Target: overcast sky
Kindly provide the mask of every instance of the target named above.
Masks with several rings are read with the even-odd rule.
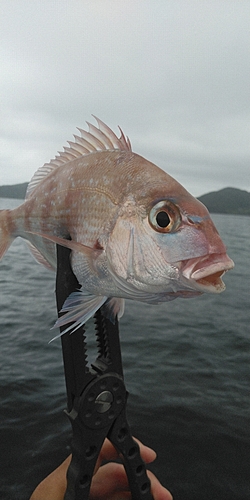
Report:
[[[0,185],[20,183],[29,180],[37,168],[52,158],[77,133],[76,126],[85,128],[85,120],[95,122],[90,114],[94,113],[118,133],[118,124],[130,138],[134,151],[152,161],[172,175],[196,196],[228,186],[250,190],[250,2],[239,0],[68,0],[1,0],[0,43],[0,80],[1,98],[0,125],[1,137],[0,160]]]

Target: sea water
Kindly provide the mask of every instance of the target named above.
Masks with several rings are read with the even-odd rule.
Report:
[[[125,314],[120,323],[123,362],[126,386],[130,394],[128,402],[128,418],[134,435],[156,450],[158,457],[151,469],[172,492],[175,500],[250,500],[250,270],[249,253],[250,231],[250,216],[216,215],[212,217],[227,247],[229,256],[235,261],[236,268],[225,275],[226,291],[220,295],[206,295],[188,300],[181,299],[156,306],[127,301]],[[6,500],[27,500],[37,484],[70,453],[71,427],[63,411],[66,406],[66,396],[60,340],[48,344],[54,332],[49,331],[56,318],[54,274],[35,263],[22,239],[16,239],[0,264],[0,470],[0,498]],[[0,209],[17,206],[20,201],[1,199]],[[93,347],[89,339],[90,351]]]

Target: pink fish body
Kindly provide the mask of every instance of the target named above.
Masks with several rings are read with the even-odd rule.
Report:
[[[56,256],[55,247],[57,243],[70,248],[72,269],[82,287],[80,291],[71,294],[64,304],[63,311],[68,312],[56,322],[57,327],[73,321],[76,328],[87,321],[102,304],[106,303],[109,317],[122,316],[125,298],[151,303],[158,303],[181,297],[187,298],[204,292],[219,293],[226,288],[221,278],[223,274],[234,266],[205,206],[188,193],[178,182],[154,164],[132,152],[130,142],[122,132],[119,139],[103,122],[97,119],[98,128],[89,124],[89,132],[80,129],[81,137],[75,136],[75,142],[69,142],[69,146],[53,160],[39,169],[32,178],[27,190],[26,201],[15,210],[0,210],[0,259],[16,236],[26,239],[36,260],[51,269],[56,269]]]

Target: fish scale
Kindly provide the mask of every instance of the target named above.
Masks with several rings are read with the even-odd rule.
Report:
[[[26,240],[33,255],[38,262],[52,269],[56,269],[56,244],[62,245],[71,250],[71,267],[81,287],[77,293],[69,296],[63,306],[64,316],[58,319],[55,326],[74,330],[84,323],[104,304],[107,317],[113,322],[122,315],[124,308],[124,299],[136,300],[155,304],[181,297],[190,298],[205,292],[220,293],[226,288],[222,280],[223,274],[234,266],[205,206],[197,200],[176,180],[160,168],[133,151],[129,140],[120,129],[120,138],[97,117],[97,126],[88,123],[89,131],[79,129],[81,136],[74,135],[75,142],[71,141],[55,158],[38,169],[32,178],[23,204],[13,210],[0,210],[0,259],[4,254],[16,236],[20,236]]]

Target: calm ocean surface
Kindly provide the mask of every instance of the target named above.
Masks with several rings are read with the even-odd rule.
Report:
[[[129,392],[128,417],[133,433],[157,451],[158,457],[152,469],[173,494],[175,500],[250,500],[250,494],[250,217],[214,214],[213,219],[237,267],[225,276],[227,289],[222,295],[208,295],[188,300],[181,299],[155,307],[127,301],[126,312],[120,324],[125,381]],[[12,245],[0,264],[0,332],[1,336],[0,369],[0,498],[4,500],[27,500],[36,485],[67,456],[70,450],[70,425],[62,410],[66,407],[66,397],[60,340],[47,344],[53,335],[50,329],[56,318],[54,275],[33,260],[23,241],[18,239]],[[21,201],[0,199],[0,209],[17,206]]]

